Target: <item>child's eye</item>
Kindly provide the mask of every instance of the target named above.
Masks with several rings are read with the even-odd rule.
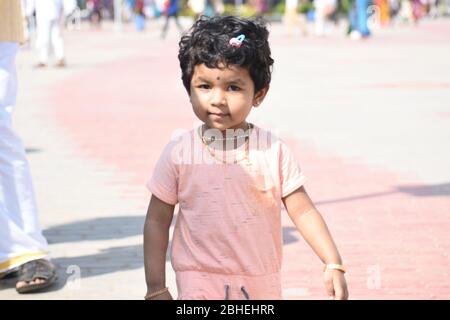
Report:
[[[203,89],[208,89],[211,87],[207,84],[201,84],[197,86],[198,88]]]
[[[230,85],[229,88],[230,91],[240,91],[241,89],[241,88],[235,85]]]

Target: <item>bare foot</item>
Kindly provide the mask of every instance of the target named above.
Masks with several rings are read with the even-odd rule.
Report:
[[[61,59],[57,62],[56,67],[60,68],[64,68],[66,65],[65,60],[63,59]]]
[[[32,285],[41,284],[45,282],[45,280],[39,278],[28,282],[26,281],[18,281],[16,284],[16,289],[19,289],[26,286],[27,285]]]
[[[50,261],[43,259],[36,259],[28,262],[22,265],[18,271],[19,275],[18,281],[16,283],[16,291],[19,293],[26,293],[38,291],[51,285],[54,283],[57,277],[54,265]]]

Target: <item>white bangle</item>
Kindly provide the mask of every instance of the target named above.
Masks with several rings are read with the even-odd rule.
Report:
[[[324,268],[324,271],[329,270],[338,270],[344,273],[346,272],[346,268],[343,265],[339,264],[326,264]]]

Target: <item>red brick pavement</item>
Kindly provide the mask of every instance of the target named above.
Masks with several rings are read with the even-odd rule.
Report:
[[[309,179],[307,187],[311,196],[326,219],[349,269],[347,276],[351,297],[355,299],[411,299],[450,298],[449,256],[450,248],[449,191],[443,192],[436,186],[424,186],[418,180],[416,185],[402,185],[403,177],[382,168],[368,166],[363,163],[343,158],[316,148],[309,141],[297,141],[289,137],[285,137],[295,153]],[[144,185],[162,148],[176,128],[191,129],[194,119],[187,97],[181,84],[176,53],[176,42],[152,44],[139,44],[143,52],[112,63],[105,63],[91,68],[51,88],[53,93],[47,97],[52,104],[51,117],[72,137],[78,152],[107,166],[114,166],[118,172],[129,174],[129,185],[142,186],[143,203],[149,200]],[[285,232],[284,264],[283,272],[287,298],[297,298],[318,299],[325,298],[320,261],[301,238],[285,214],[283,223]]]

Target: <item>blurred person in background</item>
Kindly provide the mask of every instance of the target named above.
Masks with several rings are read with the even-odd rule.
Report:
[[[337,0],[314,0],[315,12],[315,32],[317,36],[324,36],[326,32],[325,27],[326,29],[326,20],[333,14],[337,7]]]
[[[389,0],[390,21],[392,23],[390,24],[395,24],[397,21],[398,16],[401,6],[400,0]]]
[[[195,21],[203,14],[205,10],[206,0],[188,0],[188,6],[190,7],[194,14],[194,21]]]
[[[411,0],[412,6],[412,15],[414,23],[416,23],[417,24],[420,19],[425,15],[425,11],[424,4],[425,3],[427,2],[425,0],[424,3],[420,0]]]
[[[414,16],[413,7],[413,2],[410,0],[401,0],[401,5],[399,13],[399,16],[402,22],[405,23],[411,23],[415,20]]]
[[[165,4],[165,5],[163,13],[166,17],[166,20],[162,31],[161,38],[165,39],[168,30],[170,19],[171,18],[173,18],[180,33],[181,35],[183,31],[183,29],[178,18],[179,9],[178,4],[178,0],[167,0]]]
[[[354,40],[358,40],[362,38],[366,38],[370,36],[370,31],[367,24],[368,14],[367,10],[369,5],[368,0],[355,0],[351,2],[351,7],[349,13],[349,32],[350,38]]]
[[[300,16],[298,10],[299,0],[286,0],[285,9],[285,22],[288,36],[291,37],[293,33],[294,28],[298,27],[301,31],[303,36],[307,36],[307,28],[305,19],[304,15]]]
[[[63,23],[65,0],[35,0],[30,2],[29,5],[35,9],[37,29],[37,47],[39,55],[39,61],[37,66],[39,68],[47,67],[50,54],[51,49],[57,61],[56,66],[59,67],[65,67],[66,64],[65,59],[64,42],[61,33],[60,25]]]
[[[429,0],[428,3],[429,8],[428,9],[428,14],[430,17],[434,19],[438,17],[439,15],[438,4],[438,0]]]
[[[379,21],[381,26],[385,26],[389,24],[390,24],[390,5],[389,0],[375,0],[375,3],[378,7],[380,11],[380,21]]]
[[[64,15],[65,17],[64,22],[64,26],[67,30],[71,28],[75,25],[81,23],[81,16],[80,9],[78,6],[77,0],[64,0]]]
[[[27,43],[27,45],[30,45],[31,41],[32,34],[34,30],[35,26],[35,20],[34,13],[35,15],[34,6],[29,4],[33,1],[35,0],[23,0],[21,1],[22,7],[22,12],[24,19],[24,31],[25,43]]]
[[[224,12],[224,8],[223,1],[221,0],[206,0],[205,3],[205,8],[203,14],[204,15],[210,17],[217,16],[215,15],[220,15]]]
[[[135,24],[136,30],[140,32],[144,31],[145,27],[145,6],[146,4],[144,0],[135,0],[134,3],[133,9]]]
[[[42,233],[39,221],[39,215],[29,167],[23,143],[12,126],[12,114],[16,105],[17,87],[18,89],[15,61],[19,48],[19,44],[24,42],[23,18],[20,1],[14,0],[0,0],[0,7],[0,281],[7,279],[15,279],[17,292],[22,293],[36,292],[48,287],[54,283],[57,277],[55,267],[49,260],[48,244]]]
[[[211,3],[214,13],[214,15],[221,15],[224,13],[225,9],[224,5],[223,0],[209,0],[210,4]]]
[[[98,29],[101,27],[102,17],[102,13],[103,5],[102,0],[88,0],[87,3],[87,7],[90,13],[89,14],[89,19],[91,26],[92,27]]]

